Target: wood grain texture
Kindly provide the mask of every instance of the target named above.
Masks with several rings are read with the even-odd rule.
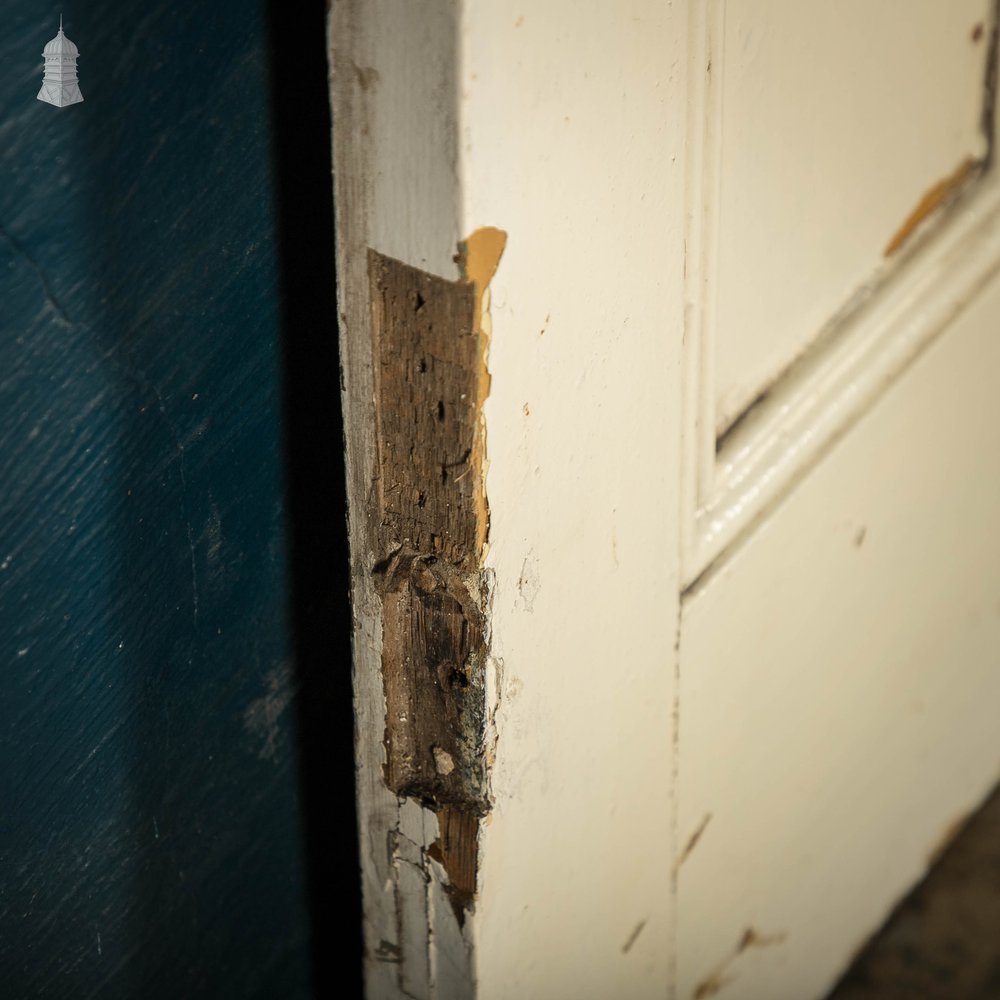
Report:
[[[378,523],[376,547],[385,557],[403,547],[443,559],[461,569],[469,569],[477,561],[476,498],[481,491],[481,476],[471,462],[479,427],[478,372],[483,352],[474,323],[474,285],[444,279],[369,250],[375,365]]]
[[[441,862],[449,876],[446,892],[459,920],[463,922],[465,913],[472,905],[476,891],[478,854],[477,847],[479,820],[475,815],[448,807],[442,807],[438,810],[439,836],[429,850],[430,857]]]
[[[383,614],[382,672],[386,703],[385,782],[397,795],[418,798],[438,813],[440,834],[435,855],[448,874],[447,892],[460,922],[475,893],[478,819],[488,808],[484,752],[486,634],[478,572],[485,501],[482,495],[480,395],[484,365],[479,315],[482,292],[474,281],[449,281],[369,250],[369,277],[371,285],[377,455],[375,536],[372,541]]]
[[[377,481],[376,567],[383,597],[383,677],[386,695],[386,781],[395,794],[411,795],[435,804],[460,805],[480,814],[486,807],[482,745],[485,708],[484,667],[486,644],[479,596],[462,576],[478,564],[478,515],[482,482],[478,466],[480,425],[478,387],[483,352],[474,319],[474,284],[447,281],[370,250],[376,397]]]
[[[485,770],[482,750],[484,713],[484,663],[486,648],[482,614],[458,575],[447,564],[407,552],[394,559],[383,600],[383,672],[386,695],[386,782],[395,793],[419,798],[429,804],[460,806],[478,814],[486,811]]]

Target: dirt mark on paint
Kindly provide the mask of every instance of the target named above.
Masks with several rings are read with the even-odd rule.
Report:
[[[696,829],[693,832],[675,864],[675,871],[681,867],[696,847],[709,824],[712,818],[712,813],[708,812],[703,818]]]
[[[692,994],[692,1000],[704,1000],[715,995],[736,978],[735,974],[730,971],[732,966],[741,955],[750,949],[770,947],[783,943],[787,938],[786,933],[763,934],[752,927],[748,927],[743,934],[732,952],[701,981]]]
[[[627,954],[631,949],[639,937],[646,925],[647,921],[645,918],[639,921],[626,940],[621,949],[623,954]]]
[[[514,605],[529,613],[533,611],[534,603],[540,590],[540,583],[538,569],[538,561],[533,551],[529,551],[523,562],[521,572],[517,582],[517,586],[519,597]]]

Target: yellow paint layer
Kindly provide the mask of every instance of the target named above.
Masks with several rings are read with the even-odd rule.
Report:
[[[969,156],[950,174],[928,189],[885,248],[884,256],[888,257],[898,251],[925,219],[947,202],[965,183],[981,165],[982,161]]]
[[[463,280],[474,285],[474,314],[475,330],[480,339],[482,361],[479,371],[477,409],[480,413],[490,388],[490,377],[487,364],[488,351],[491,332],[489,286],[497,269],[507,241],[507,233],[495,227],[484,227],[476,230],[465,240],[460,243],[457,260]],[[479,490],[480,511],[477,520],[477,550],[482,554],[488,534],[489,512],[484,487]],[[473,463],[479,474],[481,483],[485,459],[484,434],[479,434]]]

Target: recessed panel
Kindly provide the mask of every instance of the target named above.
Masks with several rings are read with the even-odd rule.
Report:
[[[952,178],[968,177],[961,167],[981,160],[987,148],[982,123],[990,24],[988,0],[857,0],[790,2],[783,0],[743,0],[719,5],[705,64],[714,96],[705,112],[719,119],[703,159],[714,229],[702,289],[712,302],[708,347],[713,353],[716,428],[721,433],[815,339],[827,322],[886,264],[887,251],[921,203]],[[892,257],[906,250],[906,241],[896,240]]]
[[[995,280],[804,480],[748,541],[685,605],[681,626],[679,728],[678,997],[708,996],[721,983],[726,1000],[821,996],[903,891],[918,878],[957,819],[967,814],[997,778],[997,725],[1000,703],[1000,542],[995,523],[1000,501],[1000,399],[998,395],[1000,287]]]

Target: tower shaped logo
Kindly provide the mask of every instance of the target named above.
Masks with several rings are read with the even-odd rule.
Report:
[[[77,46],[64,35],[61,16],[58,35],[46,44],[43,51],[44,61],[44,74],[42,87],[36,98],[60,108],[83,101],[77,78],[77,61],[79,54]]]

